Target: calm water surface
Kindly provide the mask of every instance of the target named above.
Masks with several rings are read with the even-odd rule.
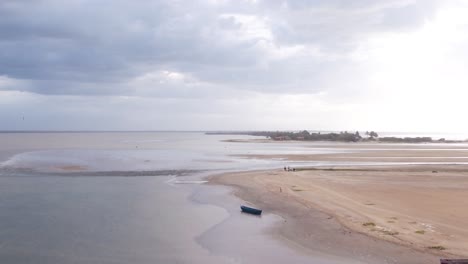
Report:
[[[229,189],[204,185],[202,176],[225,171],[309,165],[326,165],[331,163],[317,162],[298,162],[294,163],[277,160],[240,159],[234,156],[245,154],[282,154],[327,153],[357,151],[319,143],[307,144],[298,142],[268,143],[235,143],[223,141],[231,138],[246,139],[253,138],[248,136],[207,136],[202,133],[0,133],[0,263],[64,263],[243,263],[351,263],[333,256],[325,256],[319,252],[306,252],[283,244],[270,236],[268,230],[282,219],[268,212],[259,218],[241,214],[238,207],[243,202],[229,195]]]
[[[337,151],[330,149],[306,149],[299,144],[259,144],[222,142],[232,136],[206,136],[201,133],[40,133],[10,134],[2,133],[0,140],[0,263],[258,263],[262,262],[283,263],[290,261],[297,263],[342,263],[334,257],[302,253],[296,249],[285,246],[270,236],[267,231],[275,223],[282,220],[274,215],[266,214],[260,218],[245,216],[239,212],[239,205],[242,201],[230,196],[228,189],[199,184],[202,175],[229,170],[264,168],[283,166],[283,162],[240,159],[230,156],[237,154],[297,153],[307,151],[312,153]],[[167,170],[174,174],[181,170],[187,170],[182,176],[168,175]],[[135,177],[145,171],[146,177]]]

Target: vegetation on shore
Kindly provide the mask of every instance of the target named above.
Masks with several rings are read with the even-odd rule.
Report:
[[[340,133],[334,132],[329,133],[313,132],[311,133],[306,130],[297,132],[285,131],[262,131],[240,132],[208,132],[207,135],[214,135],[219,134],[263,136],[276,141],[286,141],[290,140],[307,141],[328,141],[351,142],[369,142],[371,141],[387,143],[457,143],[462,141],[446,140],[442,138],[434,141],[431,137],[379,137],[378,133],[371,131],[366,131],[363,136],[357,131],[353,133],[345,131]]]
[[[446,248],[442,246],[430,246],[426,248],[429,248],[427,249],[442,250],[446,250]]]

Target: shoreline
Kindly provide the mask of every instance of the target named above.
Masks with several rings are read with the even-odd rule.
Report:
[[[457,200],[444,200],[452,189],[468,190],[468,182],[460,181],[468,177],[468,165],[451,166],[436,164],[424,165],[424,170],[400,164],[391,165],[391,176],[383,161],[400,161],[420,159],[437,162],[442,159],[463,161],[468,158],[468,145],[398,144],[336,143],[272,142],[267,148],[264,144],[256,145],[252,142],[243,146],[221,143],[217,145],[216,151],[200,150],[211,155],[193,156],[193,164],[203,163],[203,167],[211,169],[193,177],[191,169],[172,182],[182,189],[201,190],[210,184],[225,185],[239,198],[230,195],[230,191],[220,196],[209,196],[204,202],[223,208],[230,214],[225,223],[210,227],[203,235],[202,246],[220,256],[239,257],[254,257],[261,261],[258,251],[263,250],[261,257],[266,257],[280,263],[285,259],[294,263],[308,263],[316,257],[324,256],[324,264],[329,258],[332,263],[437,263],[440,257],[453,257],[452,250],[458,250],[453,244],[445,243],[447,239],[465,243],[463,237],[468,237],[468,232],[464,226],[445,218],[435,219],[426,230],[420,219],[430,219],[435,215],[425,215],[425,211],[433,211],[432,207],[425,207],[416,215],[395,211],[391,204],[397,202],[398,208],[417,208],[420,204],[403,204],[392,196],[417,197],[416,201],[432,201],[441,215],[453,216],[443,210]],[[138,150],[157,149],[160,141],[147,141],[153,138],[131,139],[118,137],[115,145],[105,141],[96,145],[94,137],[86,139],[93,150],[128,151],[130,160],[136,170],[124,170],[118,155],[111,157],[104,167],[115,168],[110,171],[94,171],[92,159],[83,159],[87,167],[81,167],[79,162],[56,162],[62,155],[56,155],[43,164],[33,162],[42,159],[42,155],[31,155],[30,163],[19,160],[18,164],[40,166],[48,170],[62,171],[54,175],[69,176],[152,176],[171,174],[178,171],[154,169],[141,170],[152,164],[148,155],[135,155],[135,142],[151,142],[140,145]],[[238,204],[247,201],[263,209],[265,214],[261,219],[253,218],[240,214]],[[37,151],[45,141],[39,140],[32,148],[27,140],[23,143],[29,146],[21,148],[22,140],[16,139],[10,147],[0,152],[0,156],[26,150]],[[303,168],[290,173],[276,168],[285,165],[296,165],[295,161],[304,161],[311,165],[316,161],[331,161],[314,170]],[[57,154],[61,149],[71,149],[63,157],[74,157],[73,151],[82,152],[81,146],[74,146],[75,139],[46,148]],[[405,242],[409,234],[416,238],[415,231],[421,230],[427,233],[418,235],[420,239],[433,237],[435,243],[425,245],[418,241]],[[257,234],[276,215],[281,219],[263,231],[270,239],[253,239],[251,234]],[[193,215],[208,222],[213,216],[211,210],[199,211],[193,210]],[[351,165],[372,159],[379,163],[371,168],[366,165]],[[218,166],[218,156],[223,156],[223,160],[233,160],[232,165]],[[468,205],[455,208],[462,213],[461,222],[468,223],[464,210]],[[290,261],[301,256],[302,252],[310,257],[301,262]],[[212,179],[208,185],[198,183],[198,177]],[[458,191],[452,195],[460,195],[462,201],[468,201],[468,195]],[[427,249],[426,246],[444,246],[446,250]],[[439,195],[440,201],[431,199],[432,191]],[[225,168],[222,175],[214,176],[215,170]],[[80,177],[79,182],[95,181],[93,179]],[[239,159],[253,159],[244,163],[236,163]],[[374,223],[374,226],[363,227],[363,223]],[[48,177],[33,178],[41,182]],[[442,176],[448,176],[449,182],[443,181]],[[343,161],[350,162],[345,166],[339,164]],[[17,180],[4,177],[3,181]],[[116,182],[129,180],[116,178]],[[96,157],[108,157],[99,153]],[[219,185],[212,190],[223,189]],[[297,254],[292,253],[291,248],[296,249]],[[78,157],[88,157],[90,153]],[[468,244],[460,244],[467,249]],[[380,214],[389,211],[393,214]],[[58,182],[63,179],[51,179]],[[176,223],[169,219],[167,223]],[[414,243],[413,249],[408,243]],[[45,194],[48,186],[44,186]]]
[[[245,139],[230,139],[222,140],[223,142],[244,143],[290,143],[329,144],[366,144],[375,145],[373,144],[392,145],[404,144],[411,145],[441,145],[448,144],[452,145],[463,144],[468,144],[468,139],[459,140],[453,139],[446,140],[442,141],[438,140],[426,141],[404,141],[403,138],[397,138],[401,141],[381,140],[378,139],[374,140],[346,141],[344,140],[319,140],[279,139],[272,139],[267,137],[261,136],[250,135],[250,136],[259,138]]]
[[[445,250],[430,249],[426,246],[421,246],[420,241],[405,240],[408,235],[414,237],[414,233],[388,230],[378,224],[370,228],[362,226],[366,221],[362,219],[351,221],[345,217],[348,212],[352,218],[357,216],[351,213],[355,208],[344,208],[351,211],[339,211],[336,206],[331,208],[328,204],[317,205],[317,201],[311,202],[311,198],[297,193],[307,193],[297,189],[288,189],[282,182],[286,176],[289,184],[298,182],[298,178],[319,172],[324,173],[342,174],[357,173],[362,174],[361,170],[355,171],[349,166],[339,171],[323,169],[289,172],[281,170],[267,170],[227,173],[207,177],[209,184],[233,187],[233,194],[239,198],[263,209],[267,213],[271,213],[281,216],[285,221],[281,224],[273,228],[273,235],[282,240],[291,241],[305,248],[368,263],[376,262],[393,263],[438,263],[439,258],[455,257],[464,255],[450,246]],[[415,173],[422,168],[426,171],[434,167],[429,168],[422,166],[398,166],[399,173]],[[395,165],[390,168],[380,165],[379,173],[385,173],[395,169]],[[398,220],[385,219],[389,222],[403,221],[403,217]],[[446,165],[434,166],[440,169],[450,167]],[[461,168],[457,167],[452,173],[458,173]],[[374,167],[366,169],[373,173]],[[417,234],[422,237],[431,235]],[[441,245],[434,243],[434,248]],[[400,228],[407,229],[406,225]]]

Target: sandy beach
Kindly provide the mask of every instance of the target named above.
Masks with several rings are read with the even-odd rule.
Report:
[[[263,208],[265,212],[277,214],[285,219],[284,223],[277,227],[274,232],[279,238],[311,249],[342,256],[368,263],[438,263],[440,257],[468,257],[468,209],[468,165],[431,164],[427,165],[357,166],[304,168],[290,173],[282,169],[231,173],[210,178],[211,183],[232,186],[235,194],[250,204]],[[366,146],[364,151],[348,153],[312,155],[267,155],[243,156],[247,158],[278,159],[290,160],[327,161],[351,161],[400,162],[466,162],[467,151],[463,147],[446,145],[437,146],[411,145],[387,147],[383,148],[377,144],[373,147]],[[350,149],[359,148],[357,143]]]
[[[468,144],[353,144],[322,142],[275,142],[245,137],[239,142],[227,142],[228,136],[206,136],[200,133],[160,133],[152,135],[144,133],[49,133],[20,134],[0,134],[0,140],[6,147],[0,150],[1,199],[7,209],[0,214],[3,245],[0,249],[0,263],[23,263],[45,262],[54,263],[100,262],[127,263],[132,262],[149,263],[317,263],[325,264],[352,263],[356,264],[395,263],[439,263],[440,257],[466,257],[467,189],[468,165],[461,165],[467,156]],[[248,204],[265,210],[261,217],[241,214],[239,204]],[[296,167],[296,172],[285,172],[282,166]],[[427,163],[411,166],[395,161]],[[211,174],[210,183],[229,187],[211,186],[204,181]]]

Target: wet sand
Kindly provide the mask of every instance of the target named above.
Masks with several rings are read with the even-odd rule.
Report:
[[[286,220],[274,230],[274,234],[279,238],[321,252],[367,263],[439,263],[439,257],[468,257],[468,209],[468,165],[456,165],[432,164],[430,165],[355,166],[339,167],[319,167],[299,170],[294,172],[286,172],[281,169],[262,171],[231,173],[210,178],[210,183],[232,186],[236,195],[255,206],[261,207],[265,212],[278,214]],[[420,150],[420,146],[406,145],[397,149],[369,150],[351,153],[308,155],[266,155],[244,156],[251,158],[320,161],[367,161],[386,162],[387,157],[395,157],[398,161],[407,162],[419,161],[442,162],[453,157],[466,161],[466,148],[440,145],[441,150],[433,149]]]
[[[417,162],[459,163],[468,163],[468,145],[451,145],[447,144],[425,145],[400,145],[364,144],[337,145],[325,145],[319,147],[334,149],[338,151],[343,151],[343,153],[319,154],[291,154],[285,155],[281,154],[251,155],[235,155],[238,157],[253,159],[282,159],[286,161],[316,161],[339,162]]]
[[[388,188],[397,180],[390,174],[387,183],[379,185],[374,175],[383,176],[384,168],[368,167],[369,175],[363,173],[363,167],[344,167],[286,173],[277,169],[244,173],[233,173],[212,179],[213,183],[233,186],[238,196],[265,210],[265,214],[259,218],[240,213],[239,206],[242,201],[230,195],[222,188],[205,185],[200,174],[213,173],[214,168],[233,170],[276,168],[295,160],[310,160],[339,161],[339,155],[358,161],[366,159],[358,156],[375,151],[371,158],[424,148],[424,154],[436,150],[429,159],[436,161],[443,152],[468,150],[467,146],[427,145],[335,144],[292,142],[260,142],[243,140],[247,143],[223,142],[221,137],[205,137],[200,134],[186,134],[110,133],[47,133],[43,134],[1,135],[0,166],[1,193],[5,209],[0,217],[3,241],[9,242],[0,247],[0,259],[7,263],[59,262],[64,263],[88,262],[143,263],[262,263],[438,263],[438,256],[451,256],[455,248],[448,244],[434,244],[448,249],[440,251],[418,248],[404,242],[404,231],[394,234],[380,228],[385,224],[397,224],[407,222],[440,232],[439,222],[460,228],[461,224],[441,219],[429,226],[427,221],[405,220],[411,213],[403,212],[399,215],[393,214],[410,203],[402,201],[397,209],[390,207],[398,187]],[[442,176],[452,172],[457,179],[463,177],[465,169],[457,166],[445,171],[433,164],[413,183],[402,179],[401,184],[417,184],[435,169],[439,171],[431,176]],[[230,159],[231,155],[247,153],[307,153],[323,154],[293,155],[277,155],[279,159],[271,160],[275,155],[256,155],[242,156],[253,160]],[[378,217],[384,217],[371,209],[393,210],[388,221],[380,223]],[[465,188],[461,180],[447,185],[444,189]],[[364,206],[359,207],[362,191],[366,191]],[[363,221],[372,222],[375,226],[362,227]],[[429,217],[421,209],[417,218]],[[401,172],[420,172],[401,167]],[[437,205],[445,214],[444,208],[454,208],[444,205]],[[402,241],[384,240],[400,236]],[[454,152],[449,158],[466,155]],[[425,229],[422,237],[429,237],[430,232]],[[455,194],[465,199],[461,191]],[[430,195],[424,192],[423,201]],[[396,153],[384,152],[391,148]],[[421,188],[414,188],[416,194]]]

